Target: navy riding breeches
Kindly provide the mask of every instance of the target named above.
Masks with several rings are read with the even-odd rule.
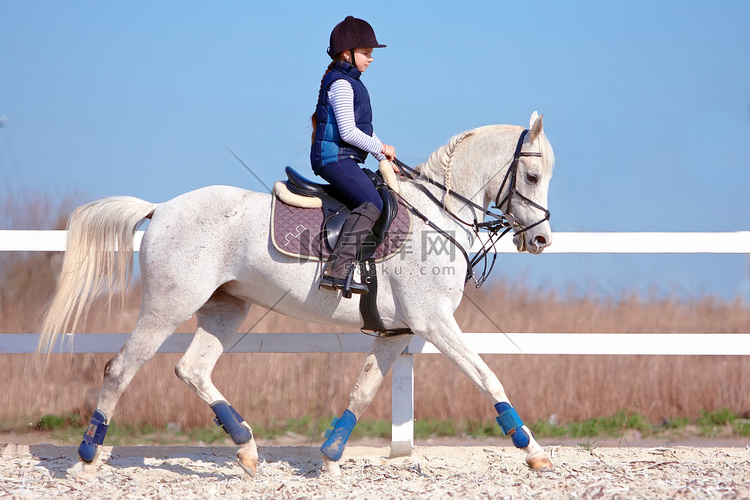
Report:
[[[364,203],[369,202],[375,205],[381,212],[383,208],[383,203],[379,193],[367,175],[362,170],[357,162],[351,159],[346,159],[325,166],[318,171],[318,175],[327,181],[343,195],[349,200],[349,209],[353,209]]]

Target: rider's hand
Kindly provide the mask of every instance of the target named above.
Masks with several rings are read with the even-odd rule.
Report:
[[[382,148],[381,153],[384,154],[389,161],[394,161],[396,158],[396,152],[394,147],[390,145],[388,145],[384,143]]]

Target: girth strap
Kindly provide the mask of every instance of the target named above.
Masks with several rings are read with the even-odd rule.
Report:
[[[377,309],[377,298],[378,284],[376,268],[374,259],[369,258],[359,263],[361,279],[368,286],[368,293],[360,295],[360,311],[362,315],[364,323],[362,330],[366,331],[381,332],[386,330]]]
[[[378,282],[375,261],[372,255],[359,260],[360,272],[363,282],[367,284],[368,288],[368,293],[360,295],[360,312],[363,318],[364,323],[361,329],[362,333],[374,332],[381,336],[390,336],[408,334],[413,334],[410,328],[404,328],[387,330],[383,323],[377,307]]]

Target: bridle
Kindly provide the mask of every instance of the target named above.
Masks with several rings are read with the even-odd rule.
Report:
[[[517,173],[519,160],[523,157],[542,157],[541,152],[522,151],[523,142],[529,130],[524,130],[521,134],[517,143],[512,163],[508,169],[496,196],[493,208],[500,210],[503,215],[512,225],[521,227],[516,222],[511,210],[511,202],[514,196],[526,202],[533,207],[543,212],[546,215],[538,221],[515,232],[516,236],[523,233],[550,219],[550,214],[549,210],[535,202],[517,190]],[[506,183],[508,184],[508,192],[504,198],[500,201],[500,197],[505,187]],[[502,206],[506,204],[506,209],[504,212]]]
[[[502,237],[512,230],[518,236],[550,219],[549,211],[517,190],[517,173],[520,157],[543,157],[540,152],[522,151],[524,140],[529,131],[525,129],[519,137],[511,164],[496,195],[492,209],[486,209],[464,196],[447,189],[445,185],[428,178],[420,177],[424,181],[437,187],[459,201],[494,219],[489,221],[478,221],[475,217],[472,222],[465,221],[447,207],[444,201],[439,199],[421,183],[415,183],[416,187],[426,195],[431,201],[439,206],[455,220],[471,229],[478,238],[480,230],[485,230],[490,234],[472,259],[464,247],[450,234],[436,225],[400,195],[396,193],[409,210],[456,246],[462,253],[467,262],[467,271],[465,283],[471,279],[475,280],[477,288],[481,287],[490,275],[498,253],[493,252],[492,261],[488,264],[488,255]],[[516,221],[511,211],[511,203],[515,198],[526,202],[544,213],[544,217],[532,224],[524,227]],[[406,178],[415,182],[421,174],[396,158],[395,163]],[[484,262],[482,273],[477,277],[473,269]],[[508,192],[502,199],[499,199],[508,184]]]

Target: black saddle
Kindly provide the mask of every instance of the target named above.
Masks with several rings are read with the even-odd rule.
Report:
[[[321,198],[325,215],[324,226],[326,241],[331,250],[334,247],[346,218],[354,207],[349,205],[339,191],[329,184],[316,183],[304,177],[288,165],[285,169],[287,177],[286,186],[291,192],[300,196]],[[362,247],[375,249],[385,238],[388,230],[397,213],[398,203],[395,196],[385,183],[380,172],[376,173],[366,169],[361,169],[367,174],[379,193],[383,202],[383,209],[380,216],[374,226],[371,244]]]

